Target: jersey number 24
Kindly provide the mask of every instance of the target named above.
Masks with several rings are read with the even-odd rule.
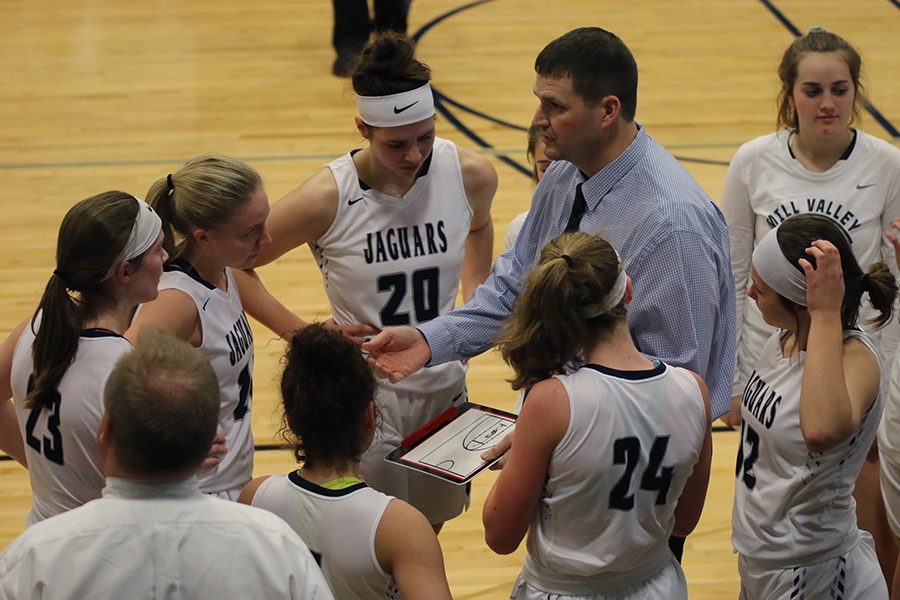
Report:
[[[632,436],[620,438],[615,440],[613,448],[614,454],[613,465],[624,464],[626,469],[611,491],[608,505],[610,509],[626,511],[633,509],[635,504],[635,494],[631,491],[632,477],[641,456],[641,443],[639,438]],[[670,436],[658,436],[654,440],[650,450],[648,463],[641,476],[639,490],[657,491],[655,505],[664,505],[667,501],[667,494],[671,485],[674,467],[662,467]]]

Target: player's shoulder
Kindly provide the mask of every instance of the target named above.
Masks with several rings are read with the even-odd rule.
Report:
[[[886,140],[871,135],[857,129],[857,145],[867,154],[869,159],[877,157],[886,163],[884,164],[894,170],[900,172],[900,149]]]
[[[740,145],[735,156],[744,156],[751,157],[763,153],[769,153],[775,148],[787,143],[790,132],[786,130],[780,130],[775,132],[759,136]]]
[[[496,170],[489,160],[484,156],[471,150],[457,146],[456,151],[459,159],[460,167],[463,177],[467,185],[485,186],[492,183],[496,184],[497,178]]]

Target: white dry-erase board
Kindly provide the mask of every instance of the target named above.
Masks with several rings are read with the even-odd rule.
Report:
[[[404,439],[401,445],[387,456],[386,460],[459,484],[466,484],[477,474],[492,464],[481,459],[481,454],[489,449],[514,430],[517,415],[489,407],[466,402],[457,407],[452,407]]]

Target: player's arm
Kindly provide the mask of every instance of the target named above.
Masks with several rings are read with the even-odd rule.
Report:
[[[556,378],[540,382],[533,387],[516,423],[514,441],[507,455],[506,463],[489,494],[485,502],[482,515],[487,545],[496,553],[507,554],[515,551],[527,532],[536,510],[547,473],[552,452],[563,437],[568,427],[570,414],[568,396],[562,384]]]
[[[19,463],[27,468],[27,461],[22,436],[19,428],[14,405],[12,401],[11,377],[12,361],[16,346],[25,328],[31,321],[27,320],[19,324],[0,345],[0,404],[0,445],[0,449]]]
[[[490,209],[498,184],[497,174],[492,164],[483,156],[463,148],[458,148],[458,152],[466,195],[473,214],[465,246],[465,255],[461,270],[461,278],[463,301],[468,301],[474,292],[475,288],[485,280],[491,271],[494,233]]]
[[[812,452],[824,452],[850,437],[858,428],[863,415],[870,407],[878,392],[880,380],[880,372],[875,356],[861,341],[850,338],[844,341],[841,314],[844,295],[843,274],[838,250],[828,242],[817,239],[806,252],[816,260],[815,268],[805,259],[799,260],[807,279],[807,309],[810,321],[800,399],[800,426],[807,448]]]
[[[271,262],[295,248],[320,238],[332,224],[337,212],[338,188],[330,169],[324,168],[273,205],[266,224],[273,242],[263,248],[252,270],[233,272],[245,311],[285,340],[292,332],[305,327],[307,323],[285,306],[267,290],[255,269]]]
[[[446,576],[442,553],[436,536],[431,526],[422,514],[407,503],[395,499],[388,504],[377,528],[375,538],[375,550],[377,559],[384,570],[393,575],[397,583],[401,597],[405,600],[448,600],[452,598]]]
[[[202,343],[203,335],[202,327],[196,305],[189,295],[179,290],[173,289],[167,289],[159,292],[157,299],[142,305],[125,334],[126,338],[135,343],[143,327],[152,326],[189,343],[195,347],[199,347]]]
[[[698,374],[692,373],[699,385],[706,410],[705,432],[699,456],[680,496],[675,511],[675,523],[672,535],[679,537],[685,537],[693,531],[700,519],[706,498],[710,475],[712,453],[710,396],[706,384]]]
[[[858,429],[862,416],[871,406],[878,392],[880,377],[880,370],[875,356],[860,340],[852,338],[843,341],[838,319],[836,333],[824,331],[814,337],[814,333],[811,329],[801,392],[801,429],[808,449],[812,452],[824,452],[847,439]],[[819,348],[813,351],[813,343],[820,344]],[[821,338],[830,335],[833,339],[826,341]]]
[[[235,270],[232,273],[240,295],[242,306],[246,312],[283,339],[288,340],[292,333],[306,326],[305,322],[283,304],[266,288],[255,269]]]

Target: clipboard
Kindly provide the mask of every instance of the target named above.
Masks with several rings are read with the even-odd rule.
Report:
[[[517,415],[487,406],[466,402],[457,406],[451,407],[404,439],[400,446],[386,456],[385,460],[431,475],[458,485],[466,484],[475,476],[493,463],[483,461],[479,456],[514,430]]]

